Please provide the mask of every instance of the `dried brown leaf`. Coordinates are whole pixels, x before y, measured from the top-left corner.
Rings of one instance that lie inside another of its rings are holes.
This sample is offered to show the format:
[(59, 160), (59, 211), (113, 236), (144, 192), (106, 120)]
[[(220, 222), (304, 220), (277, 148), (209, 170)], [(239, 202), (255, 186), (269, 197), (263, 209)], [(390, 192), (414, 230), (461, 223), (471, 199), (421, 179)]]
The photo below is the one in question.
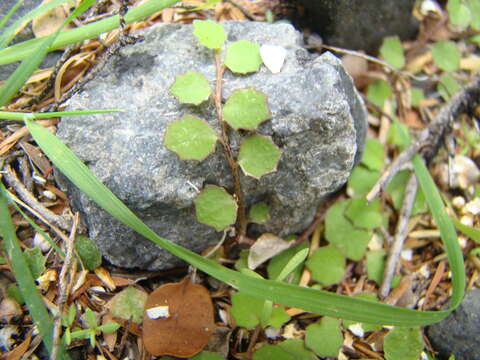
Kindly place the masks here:
[[(143, 325), (143, 340), (146, 350), (154, 356), (165, 355), (180, 357), (190, 357), (200, 352), (207, 344), (215, 326), (212, 301), (207, 289), (200, 285), (192, 283), (190, 279), (186, 278), (181, 283), (168, 283), (158, 288), (150, 294), (146, 301)], [(167, 307), (168, 316), (151, 319), (146, 311), (159, 307)]]

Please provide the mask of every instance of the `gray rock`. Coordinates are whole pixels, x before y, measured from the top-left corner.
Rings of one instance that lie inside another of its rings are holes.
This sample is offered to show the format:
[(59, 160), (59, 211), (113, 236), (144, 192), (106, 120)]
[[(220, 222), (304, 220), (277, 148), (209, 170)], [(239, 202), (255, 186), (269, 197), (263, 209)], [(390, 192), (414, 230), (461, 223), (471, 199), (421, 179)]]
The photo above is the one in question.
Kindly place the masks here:
[[(212, 52), (199, 44), (193, 36), (191, 25), (165, 24), (144, 31), (145, 41), (125, 48), (107, 64), (104, 71), (68, 104), (70, 109), (122, 108), (125, 113), (63, 118), (57, 133), (106, 185), (160, 235), (197, 252), (220, 239), (221, 233), (196, 222), (193, 204), (197, 189), (207, 184), (216, 184), (232, 190), (232, 179), (220, 145), (204, 162), (182, 161), (162, 145), (166, 124), (188, 113), (202, 117), (217, 128), (213, 104), (206, 103), (198, 107), (181, 105), (168, 91), (176, 75), (192, 70), (200, 71), (213, 83), (215, 72)], [(264, 23), (225, 23), (229, 41), (247, 39), (263, 44), (283, 45), (288, 51), (286, 62), (280, 74), (273, 75), (264, 67), (256, 74), (245, 76), (235, 76), (226, 71), (223, 96), (227, 97), (235, 89), (252, 86), (267, 94), (273, 118), (259, 126), (259, 133), (271, 136), (283, 153), (276, 172), (266, 175), (259, 180), (243, 176), (242, 182), (248, 206), (258, 201), (266, 201), (270, 207), (271, 218), (266, 224), (250, 229), (256, 232), (268, 231), (283, 235), (302, 231), (310, 222), (322, 198), (345, 183), (363, 146), (366, 129), (366, 113), (363, 103), (337, 58), (328, 53), (316, 58), (301, 47), (301, 35), (288, 24), (269, 25)], [(91, 238), (95, 240), (106, 259), (118, 266), (163, 269), (178, 265), (180, 261), (114, 220), (72, 186), (64, 182), (75, 207), (81, 211)], [(232, 131), (231, 140), (235, 152), (243, 135)]]
[(480, 359), (480, 348), (479, 344), (480, 332), (480, 288), (468, 291), (461, 305), (446, 318), (440, 322), (429, 327), (427, 331), (427, 335), (434, 349), (439, 352), (439, 359), (448, 359), (451, 354), (454, 354), (456, 360), (476, 360)]
[(396, 35), (403, 39), (411, 38), (415, 35), (418, 28), (418, 23), (412, 15), (412, 9), (416, 0), (293, 0), (306, 9), (303, 21), (313, 30), (318, 32), (327, 44), (352, 49), (360, 49), (375, 54), (381, 44), (384, 37)]

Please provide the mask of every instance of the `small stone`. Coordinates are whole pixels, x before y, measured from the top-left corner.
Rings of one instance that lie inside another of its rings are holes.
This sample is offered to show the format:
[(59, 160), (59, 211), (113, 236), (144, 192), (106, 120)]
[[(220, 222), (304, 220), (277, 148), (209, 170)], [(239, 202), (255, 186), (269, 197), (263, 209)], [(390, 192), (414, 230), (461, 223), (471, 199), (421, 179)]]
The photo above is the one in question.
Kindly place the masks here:
[(452, 204), (455, 208), (460, 209), (464, 206), (466, 202), (464, 197), (460, 196), (457, 196), (452, 199)]
[(466, 212), (467, 212), (473, 215), (478, 215), (480, 212), (480, 198), (478, 197), (476, 197), (476, 198), (466, 204), (464, 208)]
[(478, 340), (480, 337), (480, 288), (468, 291), (461, 305), (446, 318), (440, 322), (429, 326), (427, 331), (427, 335), (434, 349), (438, 351), (441, 359), (447, 359), (452, 353), (456, 360), (476, 360), (480, 359), (480, 346), (478, 346)]
[(37, 247), (44, 253), (50, 250), (52, 248), (51, 247), (50, 243), (46, 240), (44, 236), (39, 233), (35, 233), (35, 235), (33, 239), (33, 244), (36, 248)]

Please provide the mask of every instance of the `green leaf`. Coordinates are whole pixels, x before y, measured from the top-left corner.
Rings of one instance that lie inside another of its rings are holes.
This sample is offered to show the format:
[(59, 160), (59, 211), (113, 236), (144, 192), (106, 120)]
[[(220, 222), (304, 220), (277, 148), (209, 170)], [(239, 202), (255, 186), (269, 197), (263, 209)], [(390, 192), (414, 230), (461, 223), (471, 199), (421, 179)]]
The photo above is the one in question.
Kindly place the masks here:
[(380, 226), (382, 224), (383, 218), (382, 213), (380, 207), (380, 199), (378, 198), (375, 199), (369, 204), (365, 197), (358, 197), (356, 198), (352, 198), (349, 205), (346, 210), (345, 215), (353, 224), (356, 227), (362, 228), (370, 230)]
[(203, 120), (195, 117), (186, 115), (179, 120), (171, 122), (167, 127), (164, 139), (165, 146), (170, 150), (178, 154), (181, 160), (202, 160), (204, 159), (215, 150), (215, 146), (217, 139), (217, 135), (213, 129)]
[(226, 34), (222, 25), (210, 20), (204, 20), (206, 21), (198, 20), (194, 20), (193, 23), (194, 30), (193, 33), (200, 43), (208, 48), (213, 49), (220, 49), (225, 41), (226, 37)]
[(270, 219), (268, 203), (267, 205), (265, 202), (259, 202), (252, 205), (249, 212), (249, 221), (253, 223), (261, 224), (264, 223)]
[(118, 330), (121, 326), (121, 325), (115, 322), (109, 322), (107, 323), (97, 327), (97, 331), (100, 331), (104, 333), (112, 333)]
[(258, 44), (247, 40), (242, 40), (229, 44), (227, 47), (225, 58), (225, 66), (234, 73), (246, 74), (258, 71), (262, 62), (260, 54), (260, 48)]
[(33, 277), (36, 279), (45, 271), (46, 267), (45, 268), (46, 259), (42, 254), (40, 249), (35, 247), (36, 248), (29, 248), (25, 250), (25, 255), (28, 265)]
[(350, 196), (357, 197), (365, 194), (369, 192), (381, 175), (379, 171), (372, 171), (361, 165), (357, 165), (353, 170), (349, 178), (348, 183), (347, 189)]
[(392, 96), (392, 91), (389, 84), (384, 80), (377, 80), (369, 85), (367, 91), (367, 99), (379, 107), (382, 108), (385, 102), (388, 98)]
[(292, 257), (290, 259), (287, 264), (282, 270), (278, 276), (275, 280), (278, 281), (282, 281), (296, 269), (304, 262), (307, 257), (309, 253), (309, 249), (305, 248), (305, 249), (300, 250)]
[(314, 280), (325, 286), (332, 285), (340, 282), (344, 275), (346, 262), (345, 257), (335, 248), (331, 246), (318, 248), (306, 262), (307, 268), (311, 271), (313, 280)]
[[(69, 180), (107, 212), (149, 240), (208, 274), (256, 298), (303, 309), (307, 311), (328, 316), (335, 316), (362, 322), (407, 326), (425, 325), (440, 321), (451, 313), (460, 303), (463, 297), (465, 280), (463, 257), (455, 233), (441, 231), (452, 274), (453, 291), (451, 304), (448, 310), (436, 311), (420, 311), (371, 302), (324, 291), (301, 287), (282, 282), (255, 278), (227, 268), (211, 260), (205, 258), (159, 236), (148, 227), (107, 188), (102, 184), (68, 147), (46, 129), (27, 118), (26, 124), (34, 139), (52, 162)], [(428, 196), (433, 198), (431, 209), (438, 224), (442, 224), (442, 230), (446, 220), (435, 206), (440, 207), (445, 214), (439, 193), (429, 193), (434, 184), (422, 162), (421, 164), (416, 170), (420, 185), (429, 191)], [(6, 231), (3, 227), (8, 217), (8, 206), (0, 207), (0, 230), (8, 235), (8, 239), (15, 238), (12, 222)], [(51, 332), (42, 332), (43, 335)], [(32, 291), (36, 291), (34, 285)], [(414, 157), (414, 167), (416, 162)]]
[(336, 357), (343, 343), (343, 336), (340, 327), (340, 320), (329, 317), (323, 317), (319, 322), (309, 325), (306, 329), (305, 342), (306, 346), (314, 351), (318, 356), (325, 357), (331, 356), (332, 357)]
[(235, 223), (236, 219), (238, 205), (233, 197), (220, 187), (212, 185), (207, 185), (201, 192), (194, 201), (196, 212), (196, 216), (199, 222), (214, 227), (218, 232)]
[(113, 316), (129, 321), (132, 321), (136, 323), (141, 323), (143, 319), (144, 306), (148, 295), (144, 292), (131, 286), (129, 286), (116, 295), (111, 299), (109, 303), (110, 307), (110, 311)]
[(7, 291), (7, 296), (13, 299), (20, 305), (24, 305), (25, 303), (25, 301), (20, 290), (16, 284), (12, 284), (8, 286)]
[(238, 326), (248, 328), (252, 328), (258, 325), (260, 321), (264, 307), (264, 300), (260, 298), (252, 296), (248, 294), (241, 292), (238, 292), (231, 294), (231, 299), (232, 305), (230, 309), (231, 314), (235, 320)]
[(447, 9), (449, 17), (451, 24), (462, 27), (467, 27), (470, 23), (472, 19), (470, 9), (466, 6), (459, 0), (449, 0), (447, 4)]
[[(401, 208), (403, 201), (406, 185), (410, 175), (410, 172), (407, 170), (400, 171), (394, 176), (385, 189), (385, 192), (391, 196), (393, 203), (395, 209), (399, 211)], [(412, 211), (412, 215), (417, 215), (421, 213), (425, 213), (428, 209), (422, 189), (417, 189), (417, 194), (414, 203)]]
[(471, 14), (471, 24), (472, 28), (476, 30), (480, 30), (480, 0), (467, 0), (467, 3), (469, 7)]
[(458, 83), (455, 78), (450, 75), (451, 74), (444, 73), (440, 78), (437, 88), (438, 92), (440, 93), (444, 100), (448, 100), (457, 92), (461, 89), (460, 85)]
[[(364, 332), (378, 331), (378, 330), (382, 329), (382, 326), (377, 324), (361, 323), (355, 321), (347, 320), (343, 320), (343, 326), (344, 328), (348, 328), (353, 325), (358, 324), (360, 324)], [(371, 293), (360, 293), (355, 295), (352, 297), (359, 299), (363, 299), (372, 302), (378, 302), (378, 300), (375, 294)]]
[(273, 142), (270, 137), (259, 135), (253, 135), (245, 139), (241, 144), (238, 159), (238, 163), (245, 174), (258, 179), (262, 176), (276, 170), (281, 155), (281, 151)]
[(361, 163), (365, 165), (368, 169), (373, 170), (380, 170), (384, 167), (384, 162), (385, 150), (383, 145), (376, 139), (371, 138), (367, 138), (364, 153), (362, 157)]
[(223, 109), (224, 120), (234, 129), (256, 130), (258, 125), (272, 116), (268, 107), (266, 95), (251, 88), (243, 89), (234, 91), (227, 100)]
[(456, 71), (459, 67), (461, 54), (457, 47), (455, 43), (451, 41), (438, 41), (433, 45), (432, 50), (432, 54), (435, 64), (441, 69), (445, 71), (450, 72)]
[(367, 245), (371, 238), (371, 232), (361, 229), (355, 228), (349, 220), (344, 215), (345, 211), (351, 202), (349, 200), (338, 202), (330, 207), (325, 216), (325, 236), (329, 243), (336, 247), (339, 251), (347, 257), (353, 260), (358, 261), (362, 258), (366, 251)]
[(202, 351), (202, 352), (190, 358), (190, 360), (225, 360), (225, 358), (221, 355), (218, 353), (211, 352), (207, 351)]
[[(301, 243), (293, 247), (287, 249), (270, 260), (267, 267), (268, 277), (273, 280), (278, 280), (283, 270), (295, 255), (304, 250), (309, 248), (308, 240)], [(300, 263), (296, 268), (292, 270), (291, 274), (286, 278), (288, 282), (295, 284), (299, 282), (303, 266)]]
[(87, 308), (85, 313), (85, 317), (89, 328), (92, 329), (96, 329), (97, 327), (97, 321), (95, 313), (89, 308)]
[[(387, 142), (392, 145), (398, 146), (400, 150), (404, 149), (410, 144), (410, 140), (408, 136), (408, 128), (405, 124), (402, 123), (397, 120), (395, 120), (391, 125), (388, 130), (387, 137)], [(407, 136), (404, 136), (405, 133)]]
[(267, 326), (272, 326), (275, 328), (279, 329), (287, 322), (291, 319), (290, 315), (288, 314), (283, 306), (276, 306), (278, 307), (274, 307), (270, 314), (268, 322), (267, 321)]
[(208, 99), (211, 93), (211, 89), (208, 81), (205, 76), (199, 73), (191, 71), (185, 73), (177, 76), (175, 81), (170, 89), (170, 93), (177, 97), (180, 102), (186, 104), (191, 104), (198, 105)]
[(383, 43), (380, 49), (380, 52), (386, 62), (396, 69), (402, 69), (405, 65), (405, 59), (403, 50), (402, 45), (398, 36), (393, 36), (384, 38)]
[(423, 101), (425, 97), (424, 93), (422, 89), (417, 87), (412, 87), (410, 90), (411, 98), (411, 102), (412, 106), (417, 106)]
[(480, 244), (480, 230), (464, 224), (462, 223), (456, 219), (452, 218), (453, 223), (456, 228), (464, 234), (476, 242)]
[(305, 346), (303, 341), (298, 339), (291, 339), (280, 342), (275, 345), (268, 345), (264, 346), (258, 350), (253, 354), (253, 360), (273, 360), (271, 359), (280, 360), (317, 360), (316, 356), (309, 350)]
[(385, 263), (386, 250), (380, 249), (381, 250), (371, 251), (367, 253), (367, 260), (366, 260), (368, 279), (375, 281), (379, 285), (382, 283), (384, 271)]
[(88, 237), (84, 235), (78, 235), (75, 241), (75, 248), (82, 262), (87, 269), (92, 271), (96, 268), (102, 264), (102, 258), (101, 254), (92, 240)]
[(384, 349), (386, 360), (417, 360), (419, 357), (425, 345), (422, 338), (419, 328), (396, 327), (386, 335), (384, 339)]

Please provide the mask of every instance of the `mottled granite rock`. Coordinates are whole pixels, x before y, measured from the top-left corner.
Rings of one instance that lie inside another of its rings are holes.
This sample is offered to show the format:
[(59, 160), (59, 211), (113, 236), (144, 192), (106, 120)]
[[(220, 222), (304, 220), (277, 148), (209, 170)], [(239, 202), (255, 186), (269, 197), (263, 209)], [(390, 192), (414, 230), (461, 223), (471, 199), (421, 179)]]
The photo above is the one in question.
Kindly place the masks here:
[(480, 289), (473, 289), (467, 293), (461, 305), (446, 318), (440, 322), (429, 327), (427, 331), (427, 335), (434, 349), (439, 352), (439, 360), (448, 359), (453, 353), (456, 360), (476, 360), (480, 359), (480, 348), (479, 344), (480, 332)]
[[(212, 52), (199, 44), (193, 36), (191, 25), (165, 24), (146, 30), (144, 41), (122, 49), (119, 55), (111, 59), (102, 73), (70, 101), (68, 109), (122, 108), (124, 113), (63, 118), (57, 133), (106, 185), (160, 235), (198, 252), (221, 238), (221, 233), (198, 223), (195, 218), (193, 203), (196, 193), (195, 187), (201, 188), (206, 184), (216, 184), (231, 189), (232, 181), (221, 147), (204, 161), (181, 161), (163, 146), (164, 129), (168, 123), (188, 113), (200, 116), (216, 126), (214, 106), (207, 102), (199, 107), (181, 105), (168, 91), (176, 76), (188, 70), (197, 70), (213, 82), (215, 72)], [(363, 147), (366, 130), (366, 112), (361, 99), (338, 59), (329, 53), (314, 58), (301, 45), (301, 36), (291, 25), (244, 22), (225, 23), (229, 41), (247, 39), (263, 44), (281, 45), (287, 49), (286, 62), (280, 74), (272, 75), (264, 66), (256, 75), (234, 76), (227, 71), (225, 75), (224, 96), (239, 88), (253, 86), (267, 95), (273, 118), (259, 127), (259, 133), (271, 136), (283, 152), (276, 172), (257, 180), (243, 176), (242, 181), (249, 206), (258, 201), (266, 201), (270, 206), (271, 218), (267, 223), (250, 230), (272, 232), (284, 235), (301, 231), (308, 225), (322, 199), (345, 183)], [(81, 211), (91, 238), (95, 240), (107, 260), (119, 266), (136, 267), (153, 270), (173, 267), (181, 262), (113, 219), (71, 185), (64, 182), (75, 207)], [(233, 150), (237, 150), (242, 134), (232, 133)]]
[(301, 22), (320, 34), (323, 39), (327, 44), (352, 49), (360, 49), (375, 54), (382, 42), (384, 37), (396, 35), (403, 39), (414, 37), (418, 29), (418, 22), (411, 13), (416, 0), (292, 0), (305, 8), (305, 13), (302, 17)]

